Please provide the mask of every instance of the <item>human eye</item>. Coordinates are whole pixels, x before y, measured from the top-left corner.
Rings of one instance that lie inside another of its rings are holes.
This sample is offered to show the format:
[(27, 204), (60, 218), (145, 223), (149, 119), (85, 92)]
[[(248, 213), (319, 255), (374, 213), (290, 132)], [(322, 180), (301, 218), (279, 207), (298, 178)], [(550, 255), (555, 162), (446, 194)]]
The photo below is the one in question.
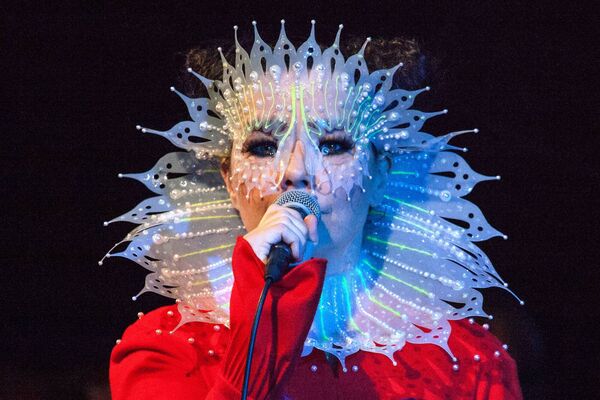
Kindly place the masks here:
[(278, 144), (276, 140), (269, 136), (263, 133), (259, 133), (261, 134), (253, 135), (247, 139), (242, 148), (242, 152), (247, 154), (262, 158), (273, 157), (276, 153)]
[(354, 148), (354, 143), (351, 138), (344, 134), (333, 133), (333, 134), (323, 136), (320, 141), (319, 148), (322, 154), (326, 156), (331, 156), (343, 154), (350, 151)]

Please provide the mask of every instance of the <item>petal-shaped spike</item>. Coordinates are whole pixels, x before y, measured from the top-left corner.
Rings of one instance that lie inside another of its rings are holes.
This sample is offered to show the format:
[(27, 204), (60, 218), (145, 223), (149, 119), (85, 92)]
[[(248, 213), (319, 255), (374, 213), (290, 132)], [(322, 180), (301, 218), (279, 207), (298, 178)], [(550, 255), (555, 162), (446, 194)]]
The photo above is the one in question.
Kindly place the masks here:
[(222, 63), (223, 72), (222, 79), (221, 83), (217, 83), (219, 86), (230, 81), (230, 79), (232, 76), (234, 80), (236, 76), (236, 71), (235, 67), (231, 65), (225, 57), (224, 55), (221, 47), (218, 47), (217, 50), (220, 56)]
[[(258, 30), (256, 21), (252, 21), (254, 32), (254, 42), (252, 47), (250, 56), (252, 71), (262, 71), (262, 73), (266, 73), (266, 69), (264, 67), (263, 69), (262, 60), (266, 61), (265, 62), (265, 66), (267, 64), (266, 60), (270, 58), (272, 51), (271, 47), (264, 42), (260, 35)], [(248, 70), (246, 74), (249, 74)]]
[(393, 76), (399, 67), (403, 65), (401, 63), (389, 69), (384, 69), (375, 71), (371, 73), (367, 80), (370, 85), (376, 89), (376, 93), (380, 93), (384, 96), (388, 94), (393, 82)]
[(215, 112), (215, 110), (210, 109), (213, 105), (210, 99), (204, 98), (191, 98), (185, 95), (177, 90), (173, 87), (170, 87), (171, 91), (177, 94), (186, 104), (190, 117), (196, 122), (202, 123), (203, 122), (207, 122), (220, 128), (222, 128), (222, 121), (210, 115), (209, 111)]
[(338, 32), (337, 30), (336, 36), (333, 43), (332, 47), (337, 48), (339, 48), (341, 33), (344, 26), (342, 25), (344, 24), (340, 24), (338, 27)]
[(297, 55), (297, 60), (305, 61), (308, 57), (312, 57), (313, 61), (318, 60), (321, 56), (321, 50), (315, 37), (315, 20), (311, 20), (311, 29), (309, 37), (296, 51)]
[(281, 20), (281, 28), (279, 37), (274, 47), (273, 52), (273, 57), (272, 64), (277, 65), (284, 71), (291, 69), (291, 65), (297, 61), (296, 56), (296, 51), (294, 46), (289, 40), (286, 35), (285, 28), (285, 20)]
[(228, 61), (225, 57), (222, 50), (222, 47), (217, 47), (217, 50), (220, 56), (223, 66), (225, 67), (229, 66), (229, 62)]
[(207, 78), (201, 75), (194, 71), (193, 70), (192, 68), (188, 68), (187, 71), (193, 75), (202, 82), (204, 86), (208, 89), (212, 87), (214, 81)]
[(279, 37), (276, 44), (275, 48), (276, 52), (278, 50), (288, 50), (288, 49), (284, 47), (287, 45), (292, 51), (295, 51), (295, 47), (293, 45), (289, 40), (286, 34), (285, 27), (285, 20), (281, 19), (281, 27)]
[(370, 43), (372, 39), (371, 37), (367, 37), (361, 48), (358, 53), (359, 54), (362, 56), (364, 56), (364, 52), (368, 43)]
[(150, 190), (158, 194), (167, 194), (170, 188), (177, 187), (181, 181), (185, 180), (187, 181), (196, 176), (202, 175), (203, 171), (209, 169), (213, 169), (215, 166), (205, 165), (191, 154), (187, 152), (173, 152), (165, 155), (158, 160), (152, 168), (147, 171), (139, 173), (120, 174), (120, 177), (134, 179), (142, 183)]
[(171, 202), (167, 201), (164, 196), (155, 196), (142, 201), (134, 208), (120, 216), (109, 221), (109, 223), (120, 221), (141, 224), (147, 221), (150, 221), (152, 215), (165, 212), (170, 211), (172, 206)]
[(238, 40), (238, 28), (237, 24), (234, 28), (235, 52), (235, 68), (238, 76), (244, 76), (245, 74), (249, 74), (249, 70), (251, 69), (250, 58), (248, 54), (244, 48), (240, 44)]

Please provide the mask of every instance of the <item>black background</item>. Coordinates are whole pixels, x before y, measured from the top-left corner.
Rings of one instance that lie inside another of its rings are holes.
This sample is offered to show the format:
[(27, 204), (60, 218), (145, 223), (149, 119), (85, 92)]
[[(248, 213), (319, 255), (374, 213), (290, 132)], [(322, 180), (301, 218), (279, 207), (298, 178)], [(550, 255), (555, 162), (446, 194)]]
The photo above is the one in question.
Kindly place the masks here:
[(2, 147), (3, 199), (1, 271), (3, 277), (0, 380), (2, 398), (106, 399), (108, 357), (114, 342), (139, 311), (147, 311), (166, 301), (151, 293), (134, 302), (129, 299), (143, 286), (144, 269), (122, 259), (110, 259), (101, 268), (96, 261), (134, 226), (124, 224), (105, 227), (101, 223), (125, 212), (151, 193), (135, 181), (117, 179), (117, 173), (147, 171), (162, 154), (176, 150), (164, 139), (135, 131), (136, 124), (165, 130), (186, 117), (185, 107), (168, 88), (179, 83), (184, 51), (206, 39), (223, 38), (224, 47), (233, 41), (232, 25), (240, 25), (240, 35), (250, 35), (252, 19), (257, 20), (264, 40), (273, 44), (283, 17), (290, 38), (307, 38), (311, 19), (317, 19), (317, 40), (332, 43), (338, 23), (344, 23), (346, 33), (377, 37), (412, 36), (439, 59), (443, 70), (420, 107), (429, 110), (448, 108), (451, 112), (425, 127), (435, 133), (478, 127), (481, 133), (459, 137), (455, 143), (469, 148), (466, 158), (476, 171), (490, 175), (502, 174), (502, 181), (481, 183), (468, 198), (480, 206), (491, 224), (510, 237), (507, 241), (496, 238), (481, 244), (499, 272), (527, 303), (522, 308), (506, 291), (486, 291), (486, 310), (495, 315), (490, 330), (511, 346), (526, 398), (592, 398), (591, 389), (600, 377), (595, 353), (598, 279), (597, 244), (599, 163), (596, 158), (599, 141), (597, 85), (598, 62), (592, 29), (598, 14), (581, 3), (536, 2), (450, 1), (340, 2), (290, 2), (256, 3), (181, 1), (169, 5), (147, 2), (126, 6), (107, 3), (54, 7), (37, 4), (2, 10)]

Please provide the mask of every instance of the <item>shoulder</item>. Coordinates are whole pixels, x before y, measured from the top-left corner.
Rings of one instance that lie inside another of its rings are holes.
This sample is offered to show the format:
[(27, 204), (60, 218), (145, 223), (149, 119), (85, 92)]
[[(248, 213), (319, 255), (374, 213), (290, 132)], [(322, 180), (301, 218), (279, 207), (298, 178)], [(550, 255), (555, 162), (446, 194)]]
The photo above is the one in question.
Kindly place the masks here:
[(457, 360), (455, 368), (465, 369), (476, 373), (477, 379), (477, 390), (492, 394), (498, 398), (522, 399), (518, 376), (516, 362), (508, 352), (508, 346), (490, 332), (487, 324), (480, 325), (472, 320), (451, 321), (452, 331), (448, 344)]
[(448, 342), (448, 347), (454, 358), (449, 355), (444, 348), (431, 344), (418, 344), (408, 343), (394, 355), (397, 365), (401, 367), (398, 373), (401, 379), (406, 378), (419, 388), (419, 381), (430, 391), (440, 394), (440, 398), (462, 399), (466, 398), (478, 400), (489, 399), (521, 400), (522, 398), (515, 362), (501, 341), (490, 332), (487, 325), (480, 325), (474, 321), (466, 319), (458, 321), (450, 321), (451, 331)]
[(137, 320), (126, 328), (122, 337), (115, 346), (111, 355), (111, 370), (127, 360), (131, 361), (137, 359), (146, 363), (150, 361), (168, 358), (173, 365), (175, 361), (183, 368), (190, 370), (194, 368), (201, 359), (200, 349), (207, 347), (207, 343), (215, 341), (214, 334), (220, 330), (223, 326), (196, 322), (188, 323), (178, 327), (181, 318), (176, 304), (158, 308), (146, 314), (139, 313)]
[(457, 358), (469, 358), (475, 361), (482, 361), (486, 362), (499, 359), (506, 359), (513, 363), (514, 361), (507, 351), (507, 345), (503, 344), (495, 335), (490, 332), (487, 324), (480, 325), (470, 318), (457, 321), (451, 321), (452, 331), (448, 343), (450, 348)]
[(432, 344), (421, 344), (407, 343), (397, 355), (406, 358), (412, 363), (416, 360), (423, 359), (434, 360), (434, 364), (442, 366), (451, 370), (470, 371), (478, 374), (484, 370), (502, 368), (509, 370), (515, 369), (515, 362), (508, 352), (508, 347), (490, 332), (487, 325), (480, 325), (472, 320), (460, 320), (458, 321), (450, 321), (451, 329), (447, 348), (450, 354), (442, 347)]
[(180, 321), (180, 315), (177, 309), (177, 305), (163, 306), (145, 314), (141, 312), (137, 314), (137, 320), (130, 324), (125, 330), (120, 343), (129, 340), (145, 336), (151, 333), (155, 336), (161, 336), (164, 334), (168, 337), (182, 338), (182, 333), (190, 330), (189, 326), (185, 327), (188, 329), (175, 329)]
[(227, 337), (219, 334), (222, 326), (197, 322), (185, 324), (177, 328), (181, 317), (175, 305), (158, 308), (147, 314), (138, 313), (138, 319), (127, 328), (111, 353), (109, 377), (113, 399), (143, 399), (147, 398), (166, 399), (177, 398), (182, 399), (203, 397), (200, 395), (209, 387), (202, 380), (201, 370), (205, 372), (216, 367), (219, 361), (213, 349), (215, 344), (221, 345)]
[(127, 327), (121, 339), (118, 340), (111, 355), (111, 369), (117, 366), (126, 359), (134, 356), (140, 356), (142, 352), (147, 356), (151, 353), (159, 353), (163, 355), (177, 356), (183, 360), (187, 360), (191, 368), (195, 361), (192, 350), (186, 345), (186, 338), (182, 336), (182, 332), (172, 332), (179, 322), (179, 316), (176, 305), (170, 305), (156, 309), (146, 314), (138, 313), (138, 319)]

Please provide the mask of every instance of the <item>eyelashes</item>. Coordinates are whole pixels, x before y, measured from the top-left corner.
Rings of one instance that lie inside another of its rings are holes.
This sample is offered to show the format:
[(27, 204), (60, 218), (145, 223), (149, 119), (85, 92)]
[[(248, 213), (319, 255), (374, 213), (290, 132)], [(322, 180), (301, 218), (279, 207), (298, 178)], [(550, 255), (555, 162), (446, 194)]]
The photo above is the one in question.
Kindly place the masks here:
[[(336, 132), (322, 136), (319, 141), (319, 149), (324, 156), (331, 156), (340, 155), (351, 151), (354, 147), (354, 141), (343, 132), (339, 133)], [(265, 136), (252, 136), (247, 139), (242, 148), (242, 152), (251, 155), (261, 158), (273, 157), (277, 151), (278, 145), (278, 141), (269, 136), (263, 135)]]
[(242, 152), (262, 158), (270, 157), (274, 156), (278, 146), (278, 142), (274, 139), (267, 137), (251, 137), (247, 139), (242, 148)]
[(319, 148), (322, 154), (326, 156), (331, 156), (343, 154), (353, 149), (354, 147), (354, 143), (352, 139), (348, 136), (344, 135), (338, 137), (335, 133), (328, 136), (322, 137), (319, 143)]

